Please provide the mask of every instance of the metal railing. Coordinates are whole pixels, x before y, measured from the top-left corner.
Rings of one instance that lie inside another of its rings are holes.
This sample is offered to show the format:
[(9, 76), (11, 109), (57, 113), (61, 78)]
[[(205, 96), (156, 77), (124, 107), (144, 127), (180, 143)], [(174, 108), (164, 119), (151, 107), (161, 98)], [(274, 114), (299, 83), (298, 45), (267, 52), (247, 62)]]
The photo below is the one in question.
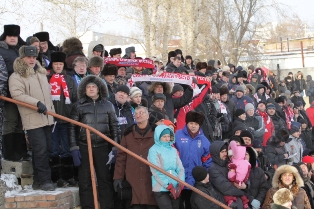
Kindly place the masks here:
[[(173, 179), (210, 201), (216, 204), (225, 209), (231, 209), (231, 208), (210, 196), (201, 191), (197, 189), (191, 185), (168, 173), (159, 167), (153, 164), (122, 146), (103, 134), (97, 130), (85, 124), (79, 122), (60, 115), (50, 111), (47, 111), (47, 114), (52, 116), (84, 128), (86, 129), (87, 140), (89, 159), (92, 184), (93, 192), (94, 203), (95, 209), (99, 208), (98, 202), (98, 198), (96, 184), (96, 178), (94, 170), (93, 158), (90, 134), (91, 131), (96, 134), (119, 149), (125, 152), (129, 155), (135, 158), (145, 164), (157, 170), (167, 176)], [(6, 101), (32, 109), (37, 111), (37, 107), (26, 103), (9, 98), (0, 95), (0, 99)]]

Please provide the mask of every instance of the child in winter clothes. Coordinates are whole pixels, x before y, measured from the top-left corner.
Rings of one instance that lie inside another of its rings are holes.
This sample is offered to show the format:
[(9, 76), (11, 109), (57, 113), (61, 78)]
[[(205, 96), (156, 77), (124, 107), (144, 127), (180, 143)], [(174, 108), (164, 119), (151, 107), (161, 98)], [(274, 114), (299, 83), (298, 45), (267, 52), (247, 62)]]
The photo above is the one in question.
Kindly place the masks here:
[[(149, 149), (148, 156), (148, 161), (157, 166), (163, 169), (167, 172), (177, 177), (183, 181), (185, 181), (185, 172), (183, 166), (176, 149), (171, 146), (175, 142), (174, 137), (174, 133), (171, 128), (165, 125), (158, 125), (155, 130), (154, 136), (155, 144)], [(182, 190), (183, 186), (173, 179), (167, 176), (153, 168), (150, 168), (152, 173), (152, 189), (154, 193), (159, 208), (168, 208), (179, 209), (179, 197)]]
[[(246, 151), (246, 147), (242, 146), (238, 146), (236, 142), (235, 141), (231, 141), (229, 145), (228, 151), (228, 155), (231, 156), (230, 159), (231, 161), (228, 166), (229, 170), (228, 175), (228, 179), (232, 182), (239, 184), (240, 187), (242, 183), (246, 183), (249, 177), (251, 167), (250, 163), (246, 160), (245, 159)], [(230, 206), (235, 202), (237, 201), (237, 197), (233, 196), (224, 196), (226, 203)], [(240, 197), (242, 201), (244, 209), (248, 208), (249, 199), (244, 195)]]

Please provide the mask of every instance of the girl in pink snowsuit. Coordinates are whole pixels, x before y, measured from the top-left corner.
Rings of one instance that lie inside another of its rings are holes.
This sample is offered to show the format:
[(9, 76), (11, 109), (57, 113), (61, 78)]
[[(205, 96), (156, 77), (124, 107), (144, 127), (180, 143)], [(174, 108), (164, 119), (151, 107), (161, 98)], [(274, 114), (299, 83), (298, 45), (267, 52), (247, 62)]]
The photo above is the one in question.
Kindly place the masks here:
[[(228, 151), (228, 155), (232, 157), (230, 157), (230, 162), (228, 165), (229, 170), (228, 175), (228, 179), (232, 182), (239, 184), (240, 187), (242, 183), (246, 183), (249, 177), (251, 167), (250, 163), (246, 160), (245, 159), (246, 151), (246, 147), (242, 146), (238, 146), (236, 142), (235, 141), (231, 141), (229, 145)], [(232, 203), (237, 201), (237, 197), (235, 196), (223, 196), (229, 207)], [(240, 197), (243, 203), (243, 205), (244, 209), (248, 208), (249, 199), (245, 196), (244, 195)]]

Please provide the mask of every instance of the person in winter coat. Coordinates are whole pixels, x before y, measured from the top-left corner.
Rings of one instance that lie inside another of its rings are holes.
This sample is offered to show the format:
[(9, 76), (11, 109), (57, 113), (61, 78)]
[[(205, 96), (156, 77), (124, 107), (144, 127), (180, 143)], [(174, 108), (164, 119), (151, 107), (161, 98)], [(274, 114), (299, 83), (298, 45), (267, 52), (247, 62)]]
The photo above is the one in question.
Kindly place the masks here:
[[(182, 129), (177, 131), (175, 135), (176, 139), (175, 146), (180, 154), (181, 161), (185, 170), (185, 182), (189, 183), (190, 185), (194, 185), (195, 181), (191, 174), (191, 170), (196, 166), (202, 166), (208, 169), (212, 162), (211, 155), (209, 151), (210, 147), (210, 143), (208, 139), (204, 136), (201, 127), (205, 117), (202, 113), (191, 111), (186, 115), (186, 126)], [(185, 208), (191, 208), (190, 202), (191, 190), (185, 188), (182, 192), (181, 202), (180, 205), (182, 205), (185, 201)]]
[(125, 50), (125, 55), (122, 57), (125, 59), (135, 59), (136, 55), (135, 47), (133, 46), (129, 46), (131, 47), (127, 47)]
[(266, 145), (269, 140), (275, 133), (274, 125), (269, 115), (267, 114), (266, 109), (266, 104), (261, 101), (258, 104), (257, 108), (256, 113), (262, 117), (265, 129), (264, 134), (262, 140), (262, 141), (263, 146), (267, 146)]
[(312, 124), (306, 113), (306, 111), (304, 109), (302, 102), (298, 101), (295, 107), (298, 108), (299, 113), (296, 118), (303, 119), (304, 119), (307, 125), (307, 128), (311, 129), (312, 128)]
[(297, 105), (295, 104), (299, 101), (301, 101), (304, 107), (305, 107), (306, 104), (302, 96), (301, 96), (299, 91), (297, 90), (294, 91), (294, 96), (291, 97), (291, 100), (294, 105)]
[(285, 188), (281, 188), (274, 194), (273, 199), (274, 203), (272, 204), (271, 205), (271, 209), (298, 209), (294, 206), (292, 206), (293, 196), (293, 194), (288, 190), (290, 189)]
[(232, 128), (233, 129), (238, 126), (242, 126), (245, 127), (246, 130), (248, 130), (248, 127), (245, 122), (246, 118), (245, 110), (241, 109), (237, 109), (235, 113), (235, 117)]
[(292, 158), (291, 162), (288, 163), (291, 165), (294, 163), (298, 163), (302, 161), (302, 154), (304, 149), (302, 144), (300, 136), (301, 132), (300, 133), (301, 125), (299, 122), (292, 122), (291, 128), (290, 131), (290, 135), (288, 140), (286, 144), (285, 143), (285, 148), (289, 155), (294, 155)]
[(267, 192), (266, 197), (263, 204), (262, 209), (269, 209), (271, 208), (271, 204), (274, 203), (273, 196), (278, 190), (282, 188), (286, 188), (290, 190), (290, 191), (293, 195), (293, 199), (292, 204), (297, 208), (311, 209), (311, 206), (306, 193), (301, 187), (305, 186), (304, 185), (303, 181), (298, 171), (295, 167), (288, 165), (283, 165), (279, 167), (278, 168), (275, 173), (272, 181), (272, 185), (273, 187)]
[(288, 159), (287, 159), (289, 155), (285, 147), (285, 143), (288, 142), (289, 136), (288, 132), (286, 130), (282, 129), (281, 129), (271, 140), (268, 144), (265, 149), (265, 153), (270, 161), (274, 168), (276, 168), (282, 165), (284, 165), (288, 163)]
[[(18, 161), (22, 159), (27, 161), (27, 148), (25, 136), (22, 126), (19, 111), (17, 105), (13, 103), (1, 101), (0, 108), (1, 113), (0, 130), (0, 141), (2, 149), (0, 156), (7, 160), (14, 161)], [(1, 75), (1, 95), (11, 98), (10, 92), (9, 91), (8, 80), (12, 73), (14, 73), (13, 64), (15, 60), (19, 57), (19, 48), (26, 44), (21, 38), (20, 35), (20, 26), (16, 25), (3, 25), (3, 33), (0, 37), (0, 53), (1, 59), (0, 63)]]
[(254, 97), (257, 103), (260, 103), (258, 102), (262, 101), (266, 103), (267, 99), (270, 98), (266, 93), (266, 87), (264, 85), (260, 84), (258, 84), (256, 88), (256, 94), (255, 92)]
[(313, 143), (312, 131), (308, 128), (305, 120), (303, 119), (302, 119), (297, 122), (301, 123), (301, 133), (300, 138), (305, 142), (306, 146), (307, 149), (314, 150)]
[(285, 122), (283, 121), (281, 117), (280, 118), (276, 112), (275, 105), (271, 104), (268, 104), (267, 107), (267, 113), (271, 119), (274, 125), (274, 130), (276, 134), (279, 130), (283, 129), (288, 130), (288, 129)]
[(259, 84), (258, 79), (258, 75), (257, 74), (253, 74), (251, 78), (251, 80), (250, 84), (256, 89), (258, 84)]
[[(154, 138), (155, 144), (149, 149), (148, 156), (148, 161), (164, 170), (169, 173), (179, 178), (180, 180), (185, 181), (185, 174), (183, 166), (179, 156), (176, 149), (171, 145), (175, 143), (174, 132), (168, 126), (164, 125), (160, 125), (156, 127), (154, 134)], [(179, 209), (180, 197), (181, 189), (183, 189), (183, 185), (182, 185), (173, 179), (167, 176), (153, 168), (150, 168), (152, 175), (152, 190), (154, 193), (159, 208)]]
[(114, 48), (110, 49), (109, 53), (110, 57), (115, 58), (121, 58), (122, 51), (121, 48)]
[[(198, 85), (201, 86), (201, 92), (193, 97), (191, 102), (183, 107), (180, 108), (175, 110), (174, 116), (177, 129), (179, 130), (185, 127), (185, 119), (186, 115), (189, 111), (193, 110), (203, 102), (204, 98), (207, 94), (207, 93), (210, 88), (210, 83), (205, 81), (203, 86), (199, 81)], [(182, 97), (184, 93), (184, 89), (183, 88), (180, 84), (176, 84), (173, 88), (171, 94), (172, 94), (172, 98), (178, 98)]]
[(304, 91), (306, 88), (306, 82), (304, 78), (303, 77), (303, 73), (299, 71), (297, 74), (296, 73), (294, 84), (295, 82), (295, 90), (298, 90), (300, 92), (300, 96), (303, 97), (304, 93)]
[[(156, 199), (153, 192), (152, 187), (152, 174), (149, 166), (143, 163), (131, 156), (121, 150), (118, 150), (114, 174), (113, 178), (114, 180), (114, 186), (115, 190), (122, 188), (122, 184), (124, 177), (131, 186), (132, 188), (132, 200), (131, 204), (133, 208), (138, 209), (147, 208), (154, 209), (158, 209)], [(120, 144), (124, 147), (147, 160), (147, 158), (149, 149), (154, 145), (154, 132), (151, 126), (148, 121), (149, 116), (147, 108), (140, 106), (135, 109), (135, 116), (136, 124), (127, 129), (124, 133)]]
[[(246, 151), (246, 147), (242, 146), (238, 146), (236, 142), (235, 141), (231, 141), (228, 148), (228, 153), (230, 160), (229, 164), (228, 165), (229, 170), (228, 173), (228, 178), (230, 182), (239, 184), (240, 185), (243, 183), (247, 183), (248, 180), (251, 167), (250, 163), (245, 159)], [(237, 202), (237, 198), (238, 197), (234, 196), (225, 195), (224, 198), (228, 206), (231, 207), (232, 204)], [(243, 208), (248, 208), (248, 204), (249, 202), (248, 198), (244, 195), (239, 198), (241, 199), (243, 204)]]
[(166, 109), (164, 107), (166, 100), (166, 96), (163, 94), (161, 94), (157, 93), (152, 96), (152, 99), (153, 103), (149, 109), (149, 113), (154, 112), (158, 112), (162, 114), (163, 114), (163, 118), (168, 119), (170, 118), (167, 115)]
[[(62, 51), (67, 55), (66, 62), (66, 63), (69, 68), (73, 66), (73, 64), (74, 60), (78, 57), (83, 57), (87, 59), (83, 52), (83, 45), (81, 41), (77, 38), (73, 37), (65, 40), (62, 45)], [(71, 70), (68, 71), (71, 72)], [(87, 64), (86, 65), (87, 67)]]
[(103, 58), (102, 59), (103, 61), (104, 53), (104, 45), (100, 43), (102, 42), (96, 41), (92, 41), (89, 43), (88, 50), (88, 58), (91, 59), (91, 58), (96, 56), (97, 57)]
[(284, 93), (288, 90), (286, 85), (285, 80), (282, 80), (278, 86), (278, 90), (280, 95)]
[(266, 179), (264, 172), (261, 168), (260, 165), (257, 165), (257, 161), (256, 154), (255, 150), (251, 147), (246, 147), (246, 160), (250, 162), (251, 167), (249, 175), (249, 179), (250, 185), (248, 189), (247, 190), (247, 195), (249, 200), (249, 204), (252, 208), (253, 209), (259, 209), (262, 204), (263, 204), (266, 194), (268, 190)]
[(229, 139), (232, 135), (232, 125), (234, 117), (234, 114), (236, 110), (235, 106), (232, 100), (229, 100), (228, 95), (228, 88), (224, 86), (219, 89), (220, 91), (220, 100), (222, 104), (223, 102), (226, 111), (225, 112), (227, 113), (223, 113), (224, 111), (222, 110), (224, 118), (223, 122), (221, 123), (222, 127), (222, 139)]
[(271, 69), (269, 72), (269, 74), (268, 78), (269, 84), (271, 89), (275, 92), (277, 91), (278, 84), (277, 79), (277, 77)]
[(120, 128), (121, 134), (119, 135), (123, 134), (125, 129), (126, 129), (134, 124), (134, 111), (132, 107), (128, 101), (127, 102), (130, 93), (130, 89), (126, 86), (119, 86), (116, 91), (117, 91), (114, 98), (109, 98), (109, 100), (113, 105), (118, 121), (118, 124)]
[(48, 57), (49, 61), (51, 60), (51, 55), (55, 50), (56, 52), (56, 48), (50, 41), (49, 33), (47, 32), (37, 32), (39, 33), (35, 33), (33, 36), (38, 38), (40, 41), (40, 48), (44, 56)]
[[(149, 94), (146, 98), (148, 102), (148, 104), (149, 108), (152, 104), (152, 97), (153, 95), (158, 93), (166, 95), (166, 99), (164, 107), (166, 110), (168, 116), (170, 121), (174, 122), (174, 110), (183, 107), (191, 102), (193, 95), (193, 90), (190, 86), (186, 85), (182, 85), (182, 86), (185, 90), (183, 96), (179, 98), (172, 98), (170, 84), (165, 82), (152, 82), (148, 89)], [(197, 83), (196, 79), (195, 78), (193, 82)]]
[(264, 172), (268, 171), (272, 173), (274, 172), (273, 166), (265, 153), (264, 149), (262, 145), (261, 141), (254, 139), (252, 143), (252, 147), (253, 147), (257, 154), (257, 158), (256, 161), (258, 165), (258, 167), (262, 169)]
[[(56, 113), (69, 118), (72, 106), (77, 100), (77, 88), (74, 79), (70, 76), (66, 74), (66, 69), (67, 67), (65, 62), (66, 56), (63, 52), (52, 52), (51, 55), (51, 61), (47, 68), (50, 69), (50, 74), (46, 77), (48, 77), (48, 81), (51, 87), (51, 97)], [(69, 170), (68, 174), (66, 168), (73, 166), (73, 161), (71, 153), (70, 148), (67, 131), (69, 123), (65, 121), (55, 118), (55, 125), (53, 131), (51, 135), (51, 152), (50, 157), (52, 170), (56, 170), (51, 172), (59, 174), (56, 176), (58, 181), (57, 184), (59, 187), (63, 187), (68, 183), (64, 181), (71, 179), (72, 186), (74, 182), (72, 171), (68, 169)]]
[(314, 80), (313, 82), (312, 77), (311, 75), (307, 75), (306, 78), (306, 87), (305, 92), (307, 97), (308, 95), (309, 99), (309, 103), (311, 104), (314, 100)]
[[(42, 67), (47, 68), (47, 66), (48, 66), (51, 59), (51, 57), (49, 58), (43, 53), (43, 49), (42, 51), (40, 45), (40, 40), (36, 37), (31, 36), (26, 39), (26, 45), (31, 46), (35, 46), (39, 52), (37, 58), (37, 59), (42, 66)], [(49, 70), (47, 70), (47, 73), (49, 73)], [(46, 44), (45, 42), (44, 44)]]
[[(86, 76), (80, 83), (78, 90), (78, 101), (71, 110), (70, 119), (83, 123), (92, 127), (109, 137), (116, 142), (119, 142), (120, 135), (120, 130), (116, 114), (112, 104), (108, 100), (108, 91), (103, 81), (99, 77), (93, 76)], [(87, 137), (85, 129), (70, 123), (68, 129), (70, 144), (70, 150), (72, 154), (74, 165), (79, 167), (78, 172), (79, 186), (79, 190), (81, 205), (84, 208), (94, 208), (93, 196), (87, 143)], [(101, 207), (114, 208), (112, 183), (110, 179), (110, 174), (109, 165), (104, 164), (109, 160), (108, 154), (110, 153), (112, 146), (102, 138), (91, 132), (92, 145), (95, 171), (97, 176), (99, 199)]]
[(294, 92), (295, 88), (296, 88), (295, 85), (294, 81), (293, 74), (292, 72), (289, 72), (287, 77), (284, 78), (284, 80), (288, 91), (289, 90), (290, 92)]
[[(303, 189), (305, 190), (309, 200), (312, 209), (313, 208), (314, 208), (313, 196), (314, 192), (314, 185), (311, 181), (312, 172), (313, 171), (309, 170), (309, 166), (305, 163), (303, 162), (297, 163), (299, 164), (294, 165), (299, 171), (300, 175), (301, 175), (304, 182), (304, 185)], [(314, 160), (314, 158), (311, 159)]]
[(188, 55), (185, 57), (185, 68), (186, 68), (191, 71), (194, 71), (195, 69), (195, 64), (194, 66), (192, 56)]
[(177, 56), (176, 56), (172, 59), (174, 60), (170, 62), (166, 67), (166, 72), (171, 73), (182, 73), (181, 68), (180, 70), (181, 62), (181, 58)]
[(212, 164), (209, 170), (208, 169), (209, 175), (209, 177), (213, 186), (218, 190), (220, 194), (224, 195), (235, 196), (237, 197), (237, 201), (235, 205), (236, 205), (238, 209), (243, 209), (243, 205), (241, 199), (239, 198), (245, 194), (244, 190), (245, 188), (246, 190), (247, 186), (244, 182), (240, 187), (238, 184), (234, 184), (228, 180), (228, 164), (227, 153), (228, 145), (226, 142), (220, 141), (216, 141), (211, 144), (210, 150), (211, 156), (213, 160)]
[[(222, 195), (218, 192), (216, 188), (214, 188), (210, 181), (208, 172), (205, 167), (199, 166), (193, 167), (192, 174), (195, 181), (194, 187), (198, 189), (208, 195), (225, 204), (225, 202)], [(209, 208), (214, 209), (222, 209), (221, 207), (211, 201), (210, 201), (206, 199), (200, 195), (194, 192), (192, 192), (191, 199), (191, 205), (192, 209), (205, 209)]]
[(114, 82), (117, 74), (118, 69), (116, 65), (110, 64), (106, 64), (101, 72), (101, 77), (107, 86), (109, 93), (109, 99), (111, 99), (115, 98), (115, 95), (117, 91), (118, 86), (119, 85)]
[(243, 110), (245, 109), (245, 105), (249, 103), (253, 104), (254, 106), (254, 103), (252, 99), (247, 96), (244, 95), (244, 88), (242, 86), (238, 86), (236, 90), (236, 96), (232, 99), (235, 104), (237, 110), (238, 109), (243, 109)]
[(259, 139), (257, 140), (263, 141), (263, 137), (265, 132), (265, 128), (263, 120), (263, 118), (256, 113), (255, 114), (255, 109), (253, 105), (249, 103), (245, 106), (246, 116), (245, 124), (249, 127), (250, 132), (253, 134), (254, 138), (255, 139)]
[(9, 79), (9, 89), (13, 99), (33, 105), (38, 107), (37, 112), (26, 107), (18, 106), (18, 109), (21, 116), (23, 127), (27, 132), (29, 140), (32, 145), (32, 161), (34, 173), (34, 178), (33, 189), (41, 189), (47, 191), (51, 191), (55, 189), (54, 185), (51, 182), (51, 171), (49, 165), (49, 156), (51, 149), (51, 126), (54, 122), (52, 116), (46, 114), (47, 110), (54, 112), (54, 108), (50, 93), (50, 87), (46, 75), (46, 70), (40, 66), (39, 62), (36, 60), (37, 54), (37, 48), (33, 46), (22, 46), (19, 50), (20, 55), (14, 62), (13, 66), (14, 70)]
[(131, 87), (130, 90), (130, 99), (131, 99), (130, 103), (133, 108), (134, 109), (139, 106), (141, 106), (148, 107), (147, 100), (143, 98), (142, 97), (142, 90), (140, 88), (136, 87)]

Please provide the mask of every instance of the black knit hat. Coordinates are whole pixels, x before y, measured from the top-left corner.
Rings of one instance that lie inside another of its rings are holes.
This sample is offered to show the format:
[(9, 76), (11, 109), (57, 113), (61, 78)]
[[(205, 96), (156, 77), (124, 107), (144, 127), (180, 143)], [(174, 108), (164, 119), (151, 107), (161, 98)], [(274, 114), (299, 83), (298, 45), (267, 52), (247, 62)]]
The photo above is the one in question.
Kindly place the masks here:
[(192, 175), (196, 182), (200, 182), (204, 180), (207, 176), (208, 175), (208, 171), (202, 166), (197, 166), (195, 167), (194, 167), (192, 171)]
[(162, 113), (158, 112), (154, 112), (156, 111), (152, 112), (149, 114), (149, 120), (148, 118), (149, 124), (154, 124), (159, 121), (166, 118), (164, 116)]
[(164, 100), (166, 103), (166, 96), (164, 94), (160, 93), (157, 93), (152, 96), (152, 100), (153, 104), (156, 100), (160, 99), (158, 100)]
[(242, 137), (238, 136), (233, 136), (229, 139), (229, 143), (232, 141), (234, 141), (239, 142), (242, 146), (244, 143), (244, 141)]
[(179, 84), (178, 84), (174, 85), (174, 86), (171, 93), (172, 95), (178, 91), (184, 91), (183, 87)]
[(124, 85), (120, 85), (117, 89), (116, 92), (120, 92), (119, 91), (126, 93), (128, 96), (130, 94), (130, 90), (128, 86)]
[(262, 148), (262, 145), (260, 140), (256, 139), (254, 140), (253, 140), (252, 144), (253, 148)]
[(235, 116), (238, 117), (243, 114), (245, 114), (245, 110), (241, 109), (237, 109), (235, 112)]
[(243, 130), (240, 135), (240, 137), (248, 137), (252, 140), (253, 140), (253, 136), (251, 132), (247, 130)]

